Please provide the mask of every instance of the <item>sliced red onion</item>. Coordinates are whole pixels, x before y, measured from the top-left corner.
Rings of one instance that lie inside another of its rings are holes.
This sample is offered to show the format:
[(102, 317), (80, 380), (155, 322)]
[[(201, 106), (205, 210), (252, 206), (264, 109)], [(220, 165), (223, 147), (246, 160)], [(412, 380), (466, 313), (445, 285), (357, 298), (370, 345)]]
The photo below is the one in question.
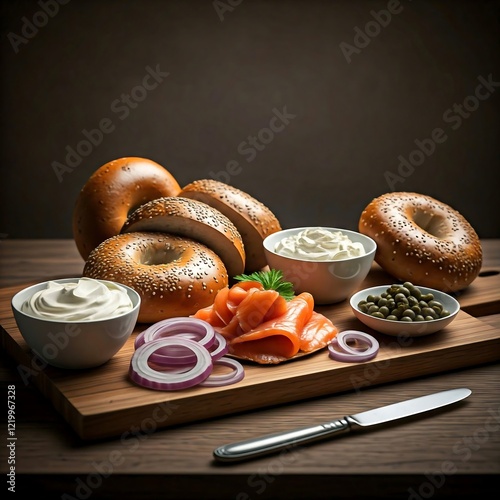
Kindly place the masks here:
[[(180, 318), (171, 318), (157, 322), (136, 336), (134, 345), (136, 349), (142, 345), (156, 339), (175, 336), (193, 340), (208, 349), (212, 347), (215, 341), (215, 332), (212, 326), (208, 322), (195, 318), (184, 317)], [(164, 349), (160, 349), (151, 356), (151, 361), (160, 364), (176, 364), (183, 365), (195, 362), (195, 356), (182, 346), (175, 348), (169, 348), (168, 353)]]
[[(364, 332), (352, 330), (349, 330), (338, 333), (337, 335), (328, 346), (329, 354), (332, 359), (345, 362), (362, 362), (367, 361), (375, 357), (379, 351), (379, 343), (374, 337)], [(351, 340), (358, 341), (362, 343), (365, 349), (361, 350), (349, 346), (347, 342)]]
[[(186, 317), (166, 319), (152, 325), (142, 332), (138, 334), (135, 340), (135, 351), (132, 357), (129, 372), (131, 379), (139, 385), (158, 390), (178, 390), (200, 385), (211, 387), (216, 387), (236, 383), (244, 377), (244, 368), (238, 361), (224, 357), (230, 349), (224, 336), (214, 330), (209, 323), (196, 318)], [(212, 375), (214, 364), (229, 366), (233, 371), (220, 375)]]
[[(129, 370), (129, 376), (135, 383), (148, 388), (158, 390), (180, 390), (192, 387), (199, 384), (207, 379), (213, 370), (213, 364), (211, 356), (207, 349), (193, 340), (177, 337), (175, 338), (162, 338), (149, 341), (140, 346), (133, 354)], [(180, 346), (190, 350), (196, 357), (196, 362), (192, 365), (187, 367), (186, 371), (180, 372), (176, 370), (172, 372), (154, 370), (148, 363), (149, 357), (159, 349)]]
[(207, 322), (197, 318), (187, 317), (177, 317), (175, 318), (169, 318), (155, 323), (145, 330), (138, 334), (135, 340), (135, 348), (151, 340), (161, 337), (180, 334), (184, 334), (190, 337), (194, 337), (199, 342), (208, 347), (214, 342), (214, 328)]
[[(191, 353), (186, 353), (186, 348), (179, 346), (168, 350), (168, 354), (153, 353), (149, 361), (158, 366), (164, 365), (172, 367), (175, 365), (182, 367), (193, 363), (196, 361), (196, 357)], [(229, 347), (225, 338), (219, 333), (215, 332), (215, 341), (208, 349), (213, 361), (216, 361), (228, 353)], [(183, 333), (178, 335), (182, 338), (185, 338)], [(164, 352), (163, 348), (160, 352)], [(173, 337), (177, 337), (174, 334)]]
[(213, 373), (205, 380), (199, 384), (200, 386), (209, 387), (216, 387), (233, 384), (242, 380), (245, 374), (243, 366), (237, 360), (229, 358), (223, 357), (214, 362), (215, 365), (223, 365), (231, 367), (233, 370), (228, 373), (217, 375)]
[(218, 360), (228, 353), (229, 347), (225, 338), (221, 333), (215, 332), (215, 340), (214, 344), (210, 347), (209, 351), (211, 355), (214, 362)]

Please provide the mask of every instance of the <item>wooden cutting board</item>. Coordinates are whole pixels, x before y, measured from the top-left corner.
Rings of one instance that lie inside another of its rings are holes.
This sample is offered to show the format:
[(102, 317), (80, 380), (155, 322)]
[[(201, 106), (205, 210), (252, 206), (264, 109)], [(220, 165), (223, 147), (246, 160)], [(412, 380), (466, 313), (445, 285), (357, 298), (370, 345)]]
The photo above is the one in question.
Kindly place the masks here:
[[(140, 429), (144, 434), (160, 428), (346, 391), (360, 391), (366, 387), (500, 360), (500, 330), (484, 323), (461, 310), (455, 320), (445, 329), (433, 335), (403, 341), (371, 331), (354, 317), (347, 302), (330, 306), (317, 307), (318, 311), (329, 317), (339, 330), (354, 329), (363, 330), (374, 335), (380, 341), (381, 349), (376, 359), (363, 363), (340, 363), (329, 358), (327, 349), (274, 367), (245, 363), (245, 379), (236, 384), (219, 388), (204, 388), (198, 387), (176, 392), (164, 392), (146, 389), (135, 385), (127, 378), (135, 335), (144, 328), (138, 327), (127, 343), (113, 359), (103, 366), (88, 370), (69, 371), (41, 365), (33, 356), (19, 332), (11, 311), (10, 299), (22, 286), (0, 289), (0, 317), (2, 346), (18, 363), (18, 372), (25, 383), (33, 383), (52, 403), (78, 435), (85, 440), (122, 436), (126, 437)], [(499, 312), (498, 287), (490, 288), (492, 281), (476, 282), (465, 300), (469, 307), (481, 307)], [(389, 283), (383, 276), (371, 273), (365, 286)], [(482, 290), (486, 285), (489, 291)]]

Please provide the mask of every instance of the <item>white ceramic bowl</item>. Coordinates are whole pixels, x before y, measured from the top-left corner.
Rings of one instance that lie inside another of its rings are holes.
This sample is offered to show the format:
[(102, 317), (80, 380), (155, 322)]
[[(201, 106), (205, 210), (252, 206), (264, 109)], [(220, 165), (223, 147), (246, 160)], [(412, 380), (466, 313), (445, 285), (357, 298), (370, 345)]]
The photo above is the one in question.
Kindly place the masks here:
[(263, 243), (267, 262), (270, 268), (281, 270), (286, 280), (292, 282), (296, 293), (307, 292), (311, 293), (317, 305), (337, 303), (347, 299), (354, 291), (358, 290), (371, 268), (376, 250), (376, 244), (374, 240), (360, 233), (340, 228), (323, 227), (321, 228), (334, 232), (339, 231), (348, 236), (351, 241), (361, 243), (366, 251), (365, 255), (341, 260), (320, 262), (296, 258), (285, 257), (275, 252), (275, 245), (284, 238), (295, 235), (304, 230), (314, 228), (312, 226), (281, 230), (266, 237)]
[(354, 294), (350, 299), (350, 305), (354, 314), (362, 323), (376, 331), (387, 335), (413, 337), (423, 336), (438, 332), (443, 329), (453, 321), (457, 315), (460, 309), (460, 304), (455, 298), (443, 292), (433, 289), (421, 286), (417, 286), (423, 294), (432, 293), (435, 300), (439, 301), (450, 313), (447, 317), (428, 321), (412, 322), (405, 322), (389, 320), (375, 317), (361, 311), (358, 306), (359, 302), (371, 295), (379, 295), (387, 290), (392, 285), (385, 285), (368, 288), (360, 291)]
[[(35, 293), (47, 287), (48, 282), (43, 282), (24, 289), (17, 293), (11, 300), (11, 306), (17, 325), (22, 336), (30, 348), (45, 362), (55, 367), (69, 369), (82, 369), (100, 366), (112, 358), (126, 342), (131, 335), (137, 322), (141, 300), (139, 294), (131, 288), (117, 283), (112, 284), (125, 288), (133, 304), (133, 309), (121, 315), (102, 320), (78, 321), (65, 322), (35, 317), (21, 311), (22, 304)], [(81, 278), (66, 278), (62, 279), (50, 280), (60, 283), (74, 282)], [(104, 280), (97, 280), (106, 283)]]

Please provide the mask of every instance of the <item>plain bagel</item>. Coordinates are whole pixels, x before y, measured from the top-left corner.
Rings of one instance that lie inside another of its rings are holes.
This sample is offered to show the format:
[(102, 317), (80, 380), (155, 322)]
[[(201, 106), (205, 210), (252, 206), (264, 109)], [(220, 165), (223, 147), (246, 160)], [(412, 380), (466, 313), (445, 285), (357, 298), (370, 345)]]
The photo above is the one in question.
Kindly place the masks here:
[(359, 231), (375, 240), (377, 247), (375, 260), (383, 269), (398, 279), (447, 292), (458, 291), (468, 286), (479, 274), (482, 263), (482, 250), (479, 238), (472, 226), (461, 214), (449, 206), (429, 196), (410, 192), (395, 192), (385, 194), (376, 198), (369, 203), (362, 213), (359, 222)]
[(129, 233), (137, 231), (146, 232), (155, 231), (174, 234), (197, 240), (213, 250), (222, 260), (231, 278), (242, 273), (245, 267), (245, 250), (241, 236), (232, 222), (225, 216), (217, 210), (201, 202), (177, 196), (178, 197), (166, 197), (153, 200), (141, 206), (130, 215), (123, 226), (122, 233)]
[(166, 196), (176, 196), (180, 190), (179, 184), (169, 171), (154, 161), (138, 157), (124, 157), (106, 163), (93, 173), (80, 192), (73, 211), (73, 236), (80, 255), (85, 261), (93, 249), (103, 241), (112, 236), (119, 234), (128, 216), (134, 209), (151, 200)]
[(192, 315), (201, 308), (210, 306), (219, 290), (227, 286), (228, 282), (227, 272), (220, 258), (211, 250), (200, 243), (189, 239), (167, 234), (133, 232), (135, 233), (116, 235), (104, 241), (93, 250), (84, 266), (83, 275), (91, 278), (108, 280), (129, 286), (137, 291), (141, 297), (141, 303), (138, 320), (142, 323), (152, 323), (172, 317)]
[(282, 229), (278, 220), (268, 207), (245, 192), (232, 186), (213, 179), (201, 179), (187, 185), (180, 191), (179, 196), (194, 199), (205, 203), (217, 209), (231, 220), (241, 234), (245, 248), (246, 256), (245, 272), (250, 273), (260, 270), (267, 265), (263, 244), (265, 237)]

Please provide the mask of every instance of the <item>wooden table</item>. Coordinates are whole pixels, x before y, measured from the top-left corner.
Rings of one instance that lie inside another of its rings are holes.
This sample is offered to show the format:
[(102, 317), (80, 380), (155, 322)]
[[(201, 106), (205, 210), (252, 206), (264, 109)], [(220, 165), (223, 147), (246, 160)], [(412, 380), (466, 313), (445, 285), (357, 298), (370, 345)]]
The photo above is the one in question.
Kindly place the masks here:
[[(132, 428), (127, 436), (91, 442), (83, 442), (35, 386), (24, 384), (13, 359), (2, 352), (0, 370), (3, 393), (7, 395), (10, 386), (15, 385), (15, 428), (16, 438), (14, 456), (4, 444), (1, 465), (2, 474), (9, 470), (8, 458), (15, 458), (15, 490), (41, 494), (50, 498), (152, 498), (234, 499), (275, 498), (299, 499), (328, 498), (490, 498), (500, 485), (500, 363), (495, 363), (400, 381), (314, 399), (154, 431)], [(217, 464), (211, 459), (214, 447), (243, 438), (320, 422), (409, 398), (449, 388), (468, 386), (474, 395), (451, 409), (434, 413), (431, 417), (411, 419), (403, 423), (295, 449), (285, 453), (231, 465)], [(81, 274), (83, 265), (72, 240), (5, 240), (0, 243), (0, 286), (4, 287)], [(492, 302), (487, 308), (477, 304), (467, 307), (467, 295), (462, 298), (468, 313), (500, 329), (500, 303)], [(485, 255), (483, 267), (487, 275), (500, 271), (500, 240), (484, 240), (483, 245)], [(7, 436), (7, 411), (3, 410), (3, 430)]]

